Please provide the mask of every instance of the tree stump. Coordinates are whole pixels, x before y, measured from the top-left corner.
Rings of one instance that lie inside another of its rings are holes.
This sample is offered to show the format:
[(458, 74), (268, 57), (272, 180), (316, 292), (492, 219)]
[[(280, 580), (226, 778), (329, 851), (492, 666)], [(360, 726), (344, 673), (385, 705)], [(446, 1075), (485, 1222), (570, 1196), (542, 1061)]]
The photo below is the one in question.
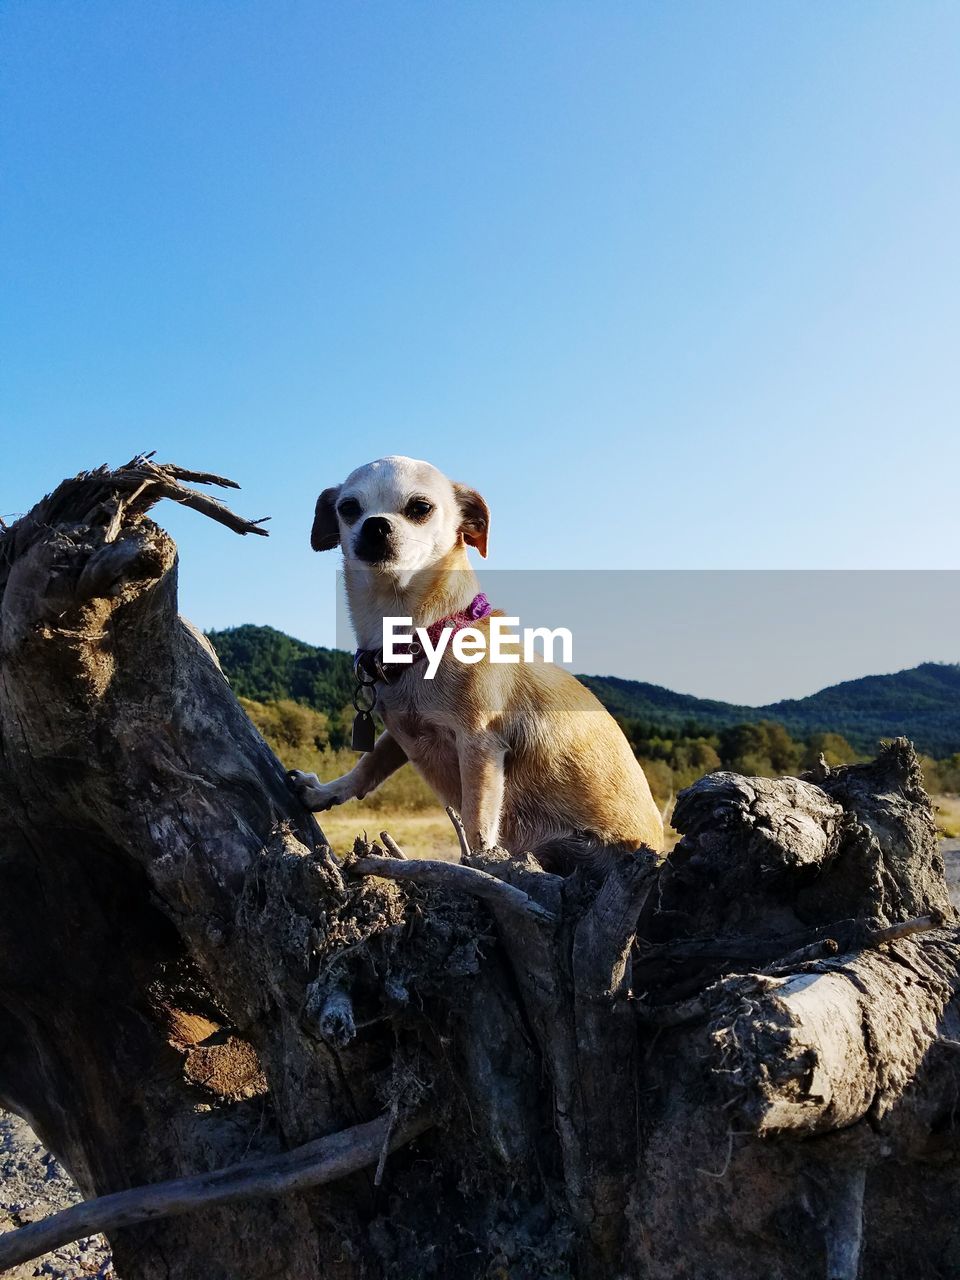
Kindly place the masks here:
[[(0, 1103), (26, 1117), (90, 1199), (78, 1235), (105, 1223), (122, 1280), (302, 1280), (306, 1277), (708, 1277), (712, 1280), (933, 1277), (960, 1273), (960, 1241), (950, 1212), (957, 1199), (960, 950), (931, 808), (912, 747), (897, 739), (870, 764), (773, 781), (717, 772), (682, 793), (674, 821), (683, 838), (667, 859), (642, 852), (561, 878), (500, 850), (464, 850), (459, 864), (408, 861), (387, 839), (338, 862), (286, 783), (284, 771), (238, 706), (207, 642), (177, 615), (177, 549), (147, 513), (166, 496), (243, 533), (263, 532), (192, 486), (227, 481), (140, 458), (70, 479), (0, 536)], [(34, 1226), (0, 1239), (0, 1266), (33, 1256), (50, 1241)]]

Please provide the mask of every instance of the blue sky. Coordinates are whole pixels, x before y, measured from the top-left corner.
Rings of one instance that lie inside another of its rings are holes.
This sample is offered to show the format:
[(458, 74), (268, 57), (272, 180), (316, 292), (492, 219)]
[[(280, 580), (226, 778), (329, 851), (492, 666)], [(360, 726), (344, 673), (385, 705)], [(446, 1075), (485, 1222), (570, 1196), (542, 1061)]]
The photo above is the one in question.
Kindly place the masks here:
[[(334, 557), (313, 556), (307, 542), (314, 495), (360, 462), (393, 451), (424, 457), (485, 492), (493, 511), (493, 568), (955, 568), (958, 442), (960, 7), (952, 3), (493, 3), (260, 3), (7, 0), (0, 10), (0, 427), (4, 442), (0, 514), (19, 512), (68, 473), (150, 448), (185, 465), (220, 470), (240, 481), (239, 510), (273, 517), (271, 539), (242, 539), (172, 506), (159, 514), (181, 543), (183, 610), (205, 627), (264, 621), (320, 643), (334, 640)], [(919, 657), (957, 658), (950, 637)], [(710, 691), (729, 697), (719, 670)]]

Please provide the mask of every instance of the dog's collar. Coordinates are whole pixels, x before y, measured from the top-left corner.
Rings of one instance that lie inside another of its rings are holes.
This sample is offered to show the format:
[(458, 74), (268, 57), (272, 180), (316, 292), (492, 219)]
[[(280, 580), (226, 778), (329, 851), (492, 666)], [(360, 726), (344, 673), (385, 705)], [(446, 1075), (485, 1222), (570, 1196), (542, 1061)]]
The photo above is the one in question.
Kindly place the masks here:
[[(396, 676), (409, 668), (411, 663), (383, 663), (383, 648), (373, 649), (357, 648), (354, 657), (354, 671), (360, 684), (390, 683)], [(442, 632), (447, 629), (457, 632), (490, 615), (494, 610), (483, 592), (477, 594), (465, 609), (438, 619), (425, 629), (432, 646), (436, 646)], [(414, 664), (425, 658), (423, 647), (416, 639), (407, 643)]]

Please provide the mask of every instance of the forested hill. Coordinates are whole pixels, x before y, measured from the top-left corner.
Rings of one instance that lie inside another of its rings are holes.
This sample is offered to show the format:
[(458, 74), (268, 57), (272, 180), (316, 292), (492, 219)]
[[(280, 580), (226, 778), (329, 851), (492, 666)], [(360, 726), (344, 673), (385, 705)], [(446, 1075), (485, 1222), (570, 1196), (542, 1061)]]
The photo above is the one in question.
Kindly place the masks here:
[(344, 651), (309, 645), (269, 626), (242, 625), (238, 627), (206, 633), (217, 652), (224, 671), (237, 695), (262, 702), (290, 699), (302, 701), (327, 714), (338, 714), (352, 699), (354, 688), (351, 655)]
[(741, 706), (679, 694), (655, 685), (612, 677), (580, 677), (613, 713), (623, 718), (642, 720), (676, 732), (690, 727), (691, 721), (704, 730), (718, 730), (737, 723), (754, 723), (765, 720), (780, 722), (797, 738), (821, 731), (839, 733), (860, 750), (873, 751), (879, 738), (903, 734), (912, 739), (921, 751), (940, 758), (960, 751), (960, 665), (930, 662), (895, 674), (867, 676), (834, 685), (801, 699), (787, 699), (759, 707)]
[[(652, 684), (615, 677), (581, 676), (613, 714), (624, 719), (643, 722), (665, 733), (690, 733), (693, 729), (712, 732), (738, 724), (775, 720), (799, 737), (822, 731), (839, 733), (859, 749), (871, 751), (879, 738), (904, 734), (914, 740), (920, 750), (941, 758), (960, 751), (960, 664), (925, 663), (913, 669), (843, 682), (801, 699), (785, 700), (760, 707), (742, 706), (678, 693)], [(332, 715), (339, 713), (352, 697), (351, 656), (345, 652), (309, 645), (270, 627), (248, 625), (207, 633), (237, 694), (263, 703), (289, 697)]]

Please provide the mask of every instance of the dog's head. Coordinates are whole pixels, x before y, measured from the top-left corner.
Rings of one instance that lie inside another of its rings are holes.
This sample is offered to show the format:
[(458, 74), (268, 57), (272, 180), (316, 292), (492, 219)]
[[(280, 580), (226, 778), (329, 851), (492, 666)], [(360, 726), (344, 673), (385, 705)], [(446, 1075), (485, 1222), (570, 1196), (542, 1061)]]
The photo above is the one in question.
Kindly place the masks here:
[(366, 464), (352, 472), (344, 483), (324, 490), (318, 498), (310, 542), (316, 552), (341, 546), (346, 561), (386, 571), (412, 572), (436, 563), (461, 541), (478, 549), (482, 557), (486, 555), (489, 518), (487, 503), (475, 490), (452, 482), (429, 463), (395, 455)]

